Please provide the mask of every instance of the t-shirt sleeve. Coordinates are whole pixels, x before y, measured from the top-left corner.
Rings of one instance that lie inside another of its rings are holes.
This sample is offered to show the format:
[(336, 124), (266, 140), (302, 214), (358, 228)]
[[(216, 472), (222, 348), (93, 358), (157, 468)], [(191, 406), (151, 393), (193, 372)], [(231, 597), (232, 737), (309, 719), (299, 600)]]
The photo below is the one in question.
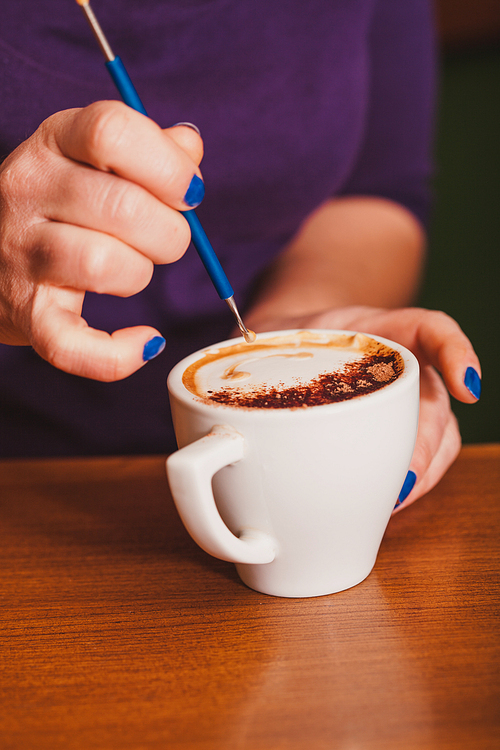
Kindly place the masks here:
[(436, 48), (432, 9), (428, 0), (381, 0), (377, 3), (369, 34), (370, 65), (369, 96), (364, 133), (359, 153), (349, 176), (341, 191), (343, 195), (376, 195), (390, 199), (407, 207), (425, 225), (428, 220), (431, 202), (430, 180), (432, 169), (436, 64)]

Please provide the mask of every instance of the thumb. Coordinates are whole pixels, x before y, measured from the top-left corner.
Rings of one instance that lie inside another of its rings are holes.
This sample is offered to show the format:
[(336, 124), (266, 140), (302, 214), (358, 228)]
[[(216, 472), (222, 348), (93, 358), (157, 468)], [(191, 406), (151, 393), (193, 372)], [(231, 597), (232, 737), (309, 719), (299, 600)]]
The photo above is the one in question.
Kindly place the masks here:
[(90, 327), (79, 313), (54, 301), (44, 311), (32, 337), (32, 346), (40, 356), (54, 366), (68, 373), (105, 382), (112, 382), (126, 378), (164, 350), (165, 340), (156, 329), (146, 326), (139, 326), (117, 330), (112, 334)]

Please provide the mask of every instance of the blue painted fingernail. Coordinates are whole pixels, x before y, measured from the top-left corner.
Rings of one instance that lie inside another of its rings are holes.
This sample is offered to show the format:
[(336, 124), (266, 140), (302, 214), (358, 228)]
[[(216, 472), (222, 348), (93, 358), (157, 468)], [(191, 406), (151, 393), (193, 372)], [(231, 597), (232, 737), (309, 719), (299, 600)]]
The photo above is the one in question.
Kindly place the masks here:
[(194, 208), (198, 206), (203, 199), (205, 192), (205, 187), (202, 179), (196, 175), (194, 175), (189, 186), (187, 191), (184, 197), (184, 201), (189, 207)]
[(165, 339), (160, 336), (155, 336), (145, 344), (143, 351), (143, 361), (147, 362), (154, 358), (158, 355), (164, 350), (166, 343)]
[(415, 485), (417, 477), (415, 473), (410, 470), (407, 474), (403, 486), (399, 495), (398, 500), (395, 506), (396, 508), (400, 506), (406, 499)]
[(481, 380), (476, 370), (472, 367), (468, 367), (465, 374), (464, 383), (466, 387), (473, 396), (477, 399), (479, 399), (481, 394)]

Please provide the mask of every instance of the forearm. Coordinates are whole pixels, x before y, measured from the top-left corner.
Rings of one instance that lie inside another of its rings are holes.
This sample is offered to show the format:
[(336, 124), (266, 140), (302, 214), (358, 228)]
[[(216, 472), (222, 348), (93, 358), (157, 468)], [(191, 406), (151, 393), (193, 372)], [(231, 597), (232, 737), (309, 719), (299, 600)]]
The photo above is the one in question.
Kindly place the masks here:
[(265, 327), (266, 321), (304, 316), (330, 309), (352, 305), (366, 305), (389, 308), (404, 306), (413, 302), (419, 284), (424, 258), (425, 235), (417, 219), (402, 206), (380, 198), (355, 196), (330, 200), (308, 218), (300, 230), (265, 275), (252, 307), (246, 317), (250, 326)]

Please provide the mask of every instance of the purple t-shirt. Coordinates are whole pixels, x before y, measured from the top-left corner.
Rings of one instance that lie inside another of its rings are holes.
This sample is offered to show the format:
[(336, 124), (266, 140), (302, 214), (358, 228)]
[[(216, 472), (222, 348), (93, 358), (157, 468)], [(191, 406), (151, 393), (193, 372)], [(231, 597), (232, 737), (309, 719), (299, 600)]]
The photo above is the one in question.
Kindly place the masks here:
[[(150, 116), (163, 127), (182, 121), (197, 123), (204, 139), (205, 157), (201, 165), (207, 194), (197, 212), (231, 282), (239, 308), (244, 310), (256, 279), (296, 231), (304, 218), (330, 196), (356, 194), (384, 196), (406, 206), (425, 222), (428, 208), (434, 77), (434, 41), (428, 0), (311, 0), (305, 2), (246, 0), (101, 0), (94, 9), (114, 51), (123, 60)], [(0, 452), (5, 456), (59, 455), (166, 452), (174, 448), (165, 381), (173, 364), (188, 353), (228, 336), (234, 324), (230, 312), (218, 296), (192, 246), (177, 264), (157, 267), (149, 288), (128, 300), (88, 293), (83, 312), (90, 325), (107, 330), (143, 324), (156, 326), (168, 340), (165, 352), (123, 382), (105, 384), (61, 373), (28, 348), (0, 345)], [(119, 98), (103, 64), (103, 58), (77, 4), (65, 0), (24, 0), (4, 7), (0, 35), (0, 157), (4, 157), (35, 130), (41, 121), (58, 110), (84, 106), (96, 100)]]

